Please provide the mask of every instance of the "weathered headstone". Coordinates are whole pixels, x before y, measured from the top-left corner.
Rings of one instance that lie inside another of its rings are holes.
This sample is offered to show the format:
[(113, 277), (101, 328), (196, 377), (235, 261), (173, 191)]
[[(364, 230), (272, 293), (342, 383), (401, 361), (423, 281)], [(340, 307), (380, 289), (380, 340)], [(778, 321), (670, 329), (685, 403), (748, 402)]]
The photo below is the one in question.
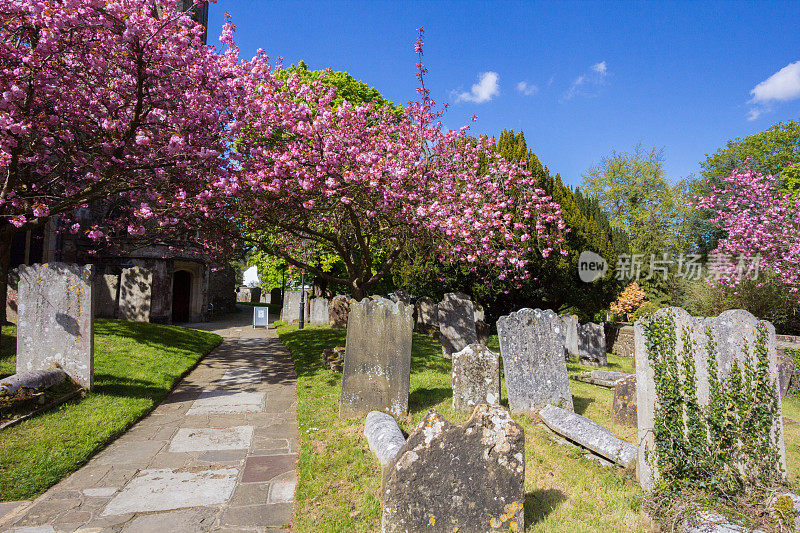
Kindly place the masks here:
[(331, 300), (329, 310), (329, 321), (332, 328), (337, 329), (343, 329), (347, 327), (350, 307), (350, 297), (345, 295), (337, 295)]
[(310, 299), (309, 310), (310, 308), (309, 319), (309, 323), (312, 325), (327, 325), (330, 323), (329, 310), (329, 300), (326, 298), (318, 297)]
[[(654, 436), (656, 425), (656, 408), (663, 399), (659, 398), (656, 386), (656, 369), (672, 365), (682, 369), (685, 364), (693, 364), (696, 401), (700, 409), (705, 409), (712, 400), (711, 389), (715, 382), (718, 387), (732, 387), (729, 392), (733, 394), (747, 389), (729, 384), (735, 362), (740, 374), (745, 367), (756, 368), (758, 358), (763, 356), (768, 387), (774, 387), (775, 396), (779, 394), (775, 330), (771, 323), (757, 319), (747, 311), (731, 310), (712, 318), (693, 317), (683, 309), (671, 307), (658, 310), (651, 317), (639, 320), (634, 324), (638, 439), (640, 443), (638, 461), (639, 482), (645, 491), (651, 491), (661, 477), (658, 469), (659, 453)], [(786, 460), (781, 403), (778, 399), (768, 431), (761, 434), (749, 433), (748, 440), (767, 442), (776, 449), (777, 460), (785, 476)], [(649, 324), (655, 324), (658, 336), (651, 339), (655, 346), (669, 346), (669, 358), (664, 361), (660, 351), (649, 352), (647, 335)], [(713, 360), (714, 368), (710, 369), (708, 360)], [(658, 367), (654, 366), (651, 357), (658, 361)], [(740, 469), (744, 467), (738, 464), (729, 466)], [(762, 376), (753, 378), (761, 383)], [(741, 401), (753, 401), (750, 397)], [(767, 402), (762, 397), (759, 402)]]
[(101, 276), (95, 276), (95, 313), (96, 317), (112, 318), (116, 316), (118, 305), (118, 301), (120, 280), (120, 276), (115, 274), (104, 274)]
[(250, 291), (248, 287), (242, 286), (237, 289), (237, 296), (236, 301), (242, 303), (250, 303)]
[(438, 305), (438, 320), (443, 354), (445, 358), (451, 358), (452, 354), (463, 349), (468, 345), (477, 342), (477, 334), (475, 324), (473, 304), (467, 295), (459, 293), (447, 293)]
[(342, 418), (364, 415), (373, 410), (387, 412), (395, 416), (403, 416), (407, 413), (410, 379), (410, 365), (413, 325), (412, 306), (382, 298), (365, 298), (359, 302), (351, 301), (347, 328), (346, 345), (339, 413)]
[(792, 357), (777, 355), (777, 364), (779, 383), (779, 388), (781, 397), (784, 397), (788, 392), (793, 383), (796, 378), (796, 366)]
[(405, 304), (411, 304), (411, 296), (408, 292), (403, 289), (398, 289), (392, 293), (391, 298), (390, 296), (391, 301), (396, 302), (402, 302)]
[(577, 315), (565, 315), (561, 317), (565, 333), (565, 356), (568, 360), (571, 357), (579, 358), (578, 333), (578, 327), (579, 323)]
[(488, 345), (490, 334), (490, 327), (485, 321), (480, 320), (475, 322), (476, 330), (476, 334), (478, 343), (484, 346)]
[[(299, 322), (301, 291), (299, 290), (293, 290), (289, 291), (285, 291), (283, 305), (281, 315), (281, 319), (289, 324), (295, 324)], [(305, 295), (304, 318), (305, 322), (308, 322), (310, 309), (308, 294)]]
[(564, 334), (562, 322), (552, 310), (528, 309), (527, 308), (502, 317), (497, 322), (498, 334), (510, 407), (513, 413), (521, 412), (535, 415), (545, 404), (553, 404), (569, 410), (574, 410), (564, 355)]
[(51, 368), (56, 364), (66, 372), (68, 376), (84, 388), (91, 389), (93, 383), (94, 327), (93, 290), (93, 267), (64, 263), (50, 263), (19, 267), (19, 293), (16, 368), (17, 374)]
[(149, 322), (152, 299), (152, 293), (153, 275), (152, 271), (138, 266), (122, 269), (119, 291), (119, 317), (124, 320), (144, 322)]
[(632, 427), (637, 427), (637, 406), (636, 383), (636, 375), (617, 380), (614, 389), (614, 395), (612, 403), (612, 420), (621, 425)]
[(588, 323), (577, 325), (578, 338), (579, 360), (580, 364), (585, 364), (597, 366), (607, 366), (607, 359), (604, 328), (602, 324)]
[(636, 464), (637, 456), (637, 447), (616, 437), (608, 429), (585, 417), (552, 405), (546, 405), (539, 413), (542, 422), (553, 431), (607, 459), (625, 468), (631, 468)]
[(272, 294), (270, 291), (262, 290), (261, 292), (260, 299), (260, 303), (268, 303), (266, 304), (272, 303)]
[(435, 330), (438, 330), (438, 313), (437, 304), (430, 297), (419, 297), (415, 303), (416, 313), (416, 317), (415, 330), (421, 333), (431, 333)]
[(500, 405), (500, 387), (499, 354), (493, 352), (481, 344), (476, 343), (469, 345), (462, 350), (453, 354), (452, 365), (453, 410), (460, 411), (472, 412), (477, 404)]
[(19, 271), (17, 267), (13, 269), (9, 270), (8, 275), (7, 287), (6, 310), (6, 320), (11, 323), (16, 324), (17, 320), (18, 294)]
[(524, 429), (511, 418), (506, 410), (498, 406), (479, 405), (465, 425), (454, 425), (432, 409), (412, 433), (397, 455), (394, 463), (388, 466), (384, 477), (382, 531), (388, 533), (427, 531), (524, 531)]
[(485, 314), (485, 310), (483, 306), (475, 303), (474, 308), (474, 318), (476, 322), (480, 321), (484, 321), (485, 323), (486, 318)]

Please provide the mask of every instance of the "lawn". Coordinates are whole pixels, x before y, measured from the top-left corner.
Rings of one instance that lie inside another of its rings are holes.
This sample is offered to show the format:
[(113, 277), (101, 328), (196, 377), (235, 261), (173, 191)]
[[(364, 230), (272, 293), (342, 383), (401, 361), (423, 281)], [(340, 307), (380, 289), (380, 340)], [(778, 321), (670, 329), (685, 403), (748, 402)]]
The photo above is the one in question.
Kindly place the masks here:
[[(292, 352), (298, 377), (298, 418), (301, 440), (295, 526), (298, 531), (375, 531), (380, 529), (380, 469), (362, 434), (363, 420), (340, 420), (337, 412), (342, 375), (324, 368), (320, 356), (324, 348), (345, 344), (345, 331), (311, 326), (299, 332), (295, 326), (279, 326), (278, 335)], [(584, 458), (580, 450), (552, 443), (550, 434), (536, 421), (524, 416), (513, 416), (525, 428), (526, 448), (525, 516), (526, 530), (546, 532), (639, 531), (640, 490), (631, 472), (601, 466)], [(451, 411), (451, 363), (442, 357), (440, 344), (430, 336), (414, 333), (412, 352), (409, 415), (398, 421), (405, 432), (410, 432), (430, 408), (435, 408), (449, 420), (460, 424), (470, 415)], [(620, 437), (635, 441), (635, 429), (616, 426), (610, 422), (611, 391), (592, 385), (571, 381), (576, 410), (615, 431)], [(632, 360), (609, 356), (611, 370), (631, 371)], [(570, 363), (570, 372), (589, 368)], [(503, 403), (507, 406), (507, 394), (502, 384)], [(489, 345), (497, 349), (496, 336)]]
[[(95, 379), (93, 391), (34, 418), (0, 431), (0, 501), (27, 499), (35, 497), (85, 463), (89, 458), (154, 408), (183, 376), (206, 354), (221, 342), (221, 337), (212, 333), (172, 326), (114, 320), (96, 320), (95, 325)], [(13, 327), (3, 327), (2, 346), (0, 353), (0, 377), (14, 372), (14, 356), (8, 351), (15, 341), (15, 331)]]

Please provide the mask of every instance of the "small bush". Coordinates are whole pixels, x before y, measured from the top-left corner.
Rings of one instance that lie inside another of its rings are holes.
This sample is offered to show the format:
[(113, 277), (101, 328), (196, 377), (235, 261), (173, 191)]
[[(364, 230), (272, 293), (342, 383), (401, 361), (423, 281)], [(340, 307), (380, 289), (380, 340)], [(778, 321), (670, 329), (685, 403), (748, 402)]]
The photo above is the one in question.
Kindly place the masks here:
[(649, 316), (656, 312), (661, 307), (651, 302), (646, 302), (636, 310), (633, 314), (631, 320), (634, 322), (642, 317)]

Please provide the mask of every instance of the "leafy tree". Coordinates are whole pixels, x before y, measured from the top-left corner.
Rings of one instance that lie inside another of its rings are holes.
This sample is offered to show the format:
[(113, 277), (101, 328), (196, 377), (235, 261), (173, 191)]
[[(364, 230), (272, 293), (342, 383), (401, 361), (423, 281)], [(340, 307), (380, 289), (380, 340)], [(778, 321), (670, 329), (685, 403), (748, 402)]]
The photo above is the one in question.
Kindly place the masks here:
[(648, 259), (652, 253), (659, 257), (664, 253), (684, 253), (688, 244), (688, 210), (685, 205), (686, 185), (683, 181), (673, 187), (665, 178), (663, 168), (663, 150), (646, 149), (639, 143), (632, 153), (613, 152), (584, 174), (584, 189), (596, 198), (614, 229), (624, 231), (627, 235), (630, 254), (643, 254)]
[(626, 286), (616, 301), (611, 304), (610, 310), (617, 315), (625, 317), (627, 319), (644, 304), (646, 303), (646, 295), (644, 290), (642, 290), (636, 281)]

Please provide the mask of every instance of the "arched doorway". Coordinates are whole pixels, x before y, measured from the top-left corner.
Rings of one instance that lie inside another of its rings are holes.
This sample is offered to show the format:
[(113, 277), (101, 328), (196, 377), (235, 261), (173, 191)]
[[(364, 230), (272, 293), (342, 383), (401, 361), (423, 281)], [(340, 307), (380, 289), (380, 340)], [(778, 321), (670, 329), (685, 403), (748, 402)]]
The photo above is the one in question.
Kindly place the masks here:
[(174, 272), (173, 281), (172, 310), (172, 323), (189, 322), (191, 318), (191, 300), (192, 276), (190, 272), (183, 270), (179, 270)]

